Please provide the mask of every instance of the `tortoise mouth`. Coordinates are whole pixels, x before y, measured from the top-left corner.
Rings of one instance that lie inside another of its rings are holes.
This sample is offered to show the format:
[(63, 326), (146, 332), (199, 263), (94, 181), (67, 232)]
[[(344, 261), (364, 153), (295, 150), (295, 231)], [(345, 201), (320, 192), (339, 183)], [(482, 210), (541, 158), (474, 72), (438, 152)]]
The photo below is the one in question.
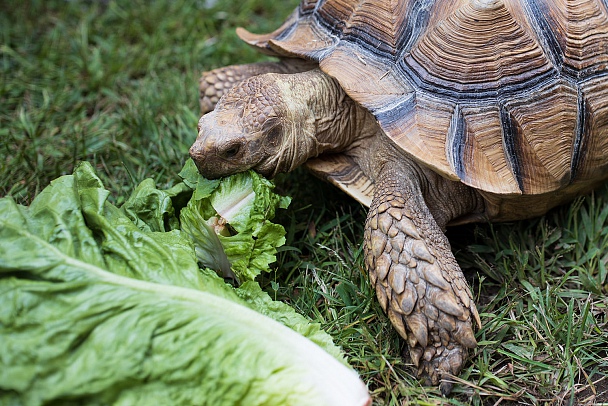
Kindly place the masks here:
[(239, 165), (235, 165), (220, 158), (213, 153), (210, 154), (200, 153), (198, 151), (192, 152), (192, 147), (191, 149), (190, 155), (196, 166), (199, 174), (208, 179), (216, 179), (247, 170), (249, 168), (244, 168)]
[(264, 177), (268, 179), (273, 179), (279, 172), (274, 168), (270, 166), (266, 167), (259, 167), (253, 168), (255, 171)]
[(289, 172), (296, 167), (292, 165), (291, 166), (289, 161), (285, 158), (284, 153), (277, 153), (276, 151), (272, 154), (267, 154), (259, 159), (257, 163), (251, 167), (255, 171), (261, 175), (268, 179), (273, 179), (277, 174)]
[(215, 179), (219, 178), (223, 176), (221, 173), (211, 170), (212, 166), (207, 164), (207, 160), (204, 153), (200, 152), (200, 150), (195, 148), (193, 145), (190, 149), (189, 154), (191, 158), (195, 164), (200, 175), (208, 179)]
[(259, 153), (261, 150), (255, 141), (249, 140), (243, 137), (235, 137), (227, 142), (220, 143), (212, 137), (201, 135), (189, 150), (189, 154), (201, 175), (209, 179), (215, 179), (252, 169), (266, 177), (270, 177), (274, 176), (273, 167), (259, 164), (264, 160), (264, 154)]

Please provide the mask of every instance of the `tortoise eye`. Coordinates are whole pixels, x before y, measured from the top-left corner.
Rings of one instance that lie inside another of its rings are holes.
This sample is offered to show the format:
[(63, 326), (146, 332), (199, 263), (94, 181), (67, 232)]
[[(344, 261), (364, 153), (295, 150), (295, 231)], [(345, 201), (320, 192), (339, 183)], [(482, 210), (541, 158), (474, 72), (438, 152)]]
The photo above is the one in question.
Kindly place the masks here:
[(240, 145), (236, 144), (229, 147), (222, 152), (222, 156), (225, 158), (229, 159), (234, 157), (239, 153), (240, 149)]

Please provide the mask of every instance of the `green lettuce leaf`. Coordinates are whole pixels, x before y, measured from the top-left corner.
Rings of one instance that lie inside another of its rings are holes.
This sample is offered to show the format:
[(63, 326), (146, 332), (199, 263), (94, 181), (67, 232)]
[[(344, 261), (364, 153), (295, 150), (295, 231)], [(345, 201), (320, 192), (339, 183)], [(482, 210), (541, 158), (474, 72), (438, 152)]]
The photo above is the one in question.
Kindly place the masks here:
[(141, 229), (145, 231), (155, 231), (159, 232), (175, 230), (180, 228), (179, 221), (175, 214), (175, 209), (185, 205), (192, 195), (192, 189), (182, 182), (167, 190), (163, 190), (157, 189), (153, 179), (144, 179), (135, 189), (130, 196), (121, 207), (124, 214)]
[(195, 248), (196, 256), (200, 264), (204, 267), (212, 269), (219, 273), (225, 278), (233, 280), (237, 279), (231, 268), (231, 264), (215, 229), (217, 217), (213, 216), (207, 219), (202, 216), (200, 211), (192, 208), (195, 204), (192, 200), (185, 209), (181, 210), (181, 229), (190, 236), (195, 244)]
[[(253, 171), (236, 174), (218, 181), (206, 179), (199, 175), (193, 162), (189, 160), (180, 174), (186, 184), (194, 190), (193, 197), (185, 208), (181, 210), (180, 219), (182, 227), (192, 238), (197, 248), (197, 256), (200, 262), (206, 266), (221, 272), (224, 277), (235, 277), (240, 282), (250, 281), (262, 272), (269, 272), (271, 263), (276, 261), (277, 248), (285, 244), (285, 231), (282, 226), (271, 222), (277, 208), (287, 208), (290, 202), (290, 198), (280, 196), (273, 192), (274, 184)], [(223, 246), (224, 256), (219, 254), (217, 241)], [(212, 229), (217, 236), (216, 240), (209, 235)]]
[[(9, 197), (0, 200), (0, 404), (202, 404), (208, 405), (259, 404), (364, 404), (369, 400), (366, 390), (353, 371), (305, 338), (262, 314), (266, 314), (301, 331), (322, 345), (327, 345), (327, 336), (286, 305), (274, 302), (252, 281), (235, 290), (213, 272), (199, 269), (191, 238), (177, 228), (175, 201), (182, 199), (189, 188), (179, 186), (169, 191), (158, 191), (151, 183), (142, 184), (125, 208), (119, 209), (107, 202), (108, 194), (89, 164), (81, 164), (73, 175), (59, 178), (37, 196), (29, 207), (19, 206)], [(330, 342), (329, 351), (336, 354), (337, 350)]]

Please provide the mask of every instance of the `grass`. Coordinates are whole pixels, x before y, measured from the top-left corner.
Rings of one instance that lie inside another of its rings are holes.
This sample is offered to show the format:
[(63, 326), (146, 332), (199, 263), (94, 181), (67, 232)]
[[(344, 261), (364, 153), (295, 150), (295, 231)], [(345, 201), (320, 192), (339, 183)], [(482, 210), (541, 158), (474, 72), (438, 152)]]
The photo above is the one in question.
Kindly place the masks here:
[(272, 21), (287, 13), (291, 7), (265, 7), (253, 1), (244, 1), (241, 6), (206, 8), (204, 1), (107, 2), (97, 1), (32, 0), (16, 4), (0, 3), (0, 63), (2, 75), (0, 83), (0, 139), (1, 169), (0, 193), (12, 195), (26, 203), (57, 175), (69, 173), (79, 160), (88, 159), (100, 170), (104, 181), (122, 196), (143, 178), (152, 177), (162, 185), (174, 181), (176, 171), (181, 167), (195, 135), (193, 131), (198, 120), (197, 103), (197, 81), (201, 70), (227, 64), (236, 60), (252, 61), (259, 57), (253, 50), (238, 44), (232, 24), (255, 25), (268, 30)]
[[(380, 309), (366, 280), (360, 244), (365, 211), (328, 186), (315, 185), (314, 192), (302, 186), (294, 189), (303, 192), (284, 220), (291, 232), (288, 244), (291, 248), (283, 253), (278, 271), (283, 288), (278, 291), (303, 313), (323, 322), (340, 345), (349, 350), (351, 361), (368, 381), (378, 404), (467, 404), (480, 405), (507, 404), (551, 405), (562, 404), (608, 404), (608, 284), (605, 267), (608, 256), (608, 230), (606, 220), (608, 213), (608, 187), (536, 220), (506, 224), (464, 226), (449, 230), (449, 237), (476, 296), (483, 327), (477, 334), (479, 345), (461, 376), (450, 399), (441, 398), (435, 389), (421, 387), (412, 376), (412, 371), (400, 354), (403, 346)], [(303, 183), (315, 181), (304, 178)]]
[[(608, 282), (606, 266), (608, 259), (608, 187), (534, 220), (508, 224), (463, 226), (449, 230), (448, 236), (474, 291), (484, 327), (476, 333), (479, 343), (449, 399), (442, 398), (436, 389), (421, 386), (413, 376), (413, 370), (401, 353), (405, 348), (375, 300), (364, 271), (361, 246), (365, 210), (342, 193), (301, 170), (278, 178), (278, 190), (295, 198), (291, 208), (278, 216), (288, 231), (288, 242), (280, 254), (275, 273), (263, 281), (268, 291), (319, 322), (348, 353), (350, 361), (370, 387), (377, 405), (421, 404), (487, 405), (502, 404), (608, 404)], [(198, 113), (197, 81), (200, 71), (224, 65), (257, 61), (263, 57), (238, 41), (233, 28), (242, 25), (259, 32), (273, 30), (297, 3), (247, 0), (241, 3), (186, 0), (112, 2), (75, 0), (32, 1), (0, 5), (0, 193), (27, 205), (52, 179), (71, 172), (77, 162), (88, 159), (93, 165), (119, 205), (139, 181), (151, 176), (162, 188), (174, 184), (194, 138)]]

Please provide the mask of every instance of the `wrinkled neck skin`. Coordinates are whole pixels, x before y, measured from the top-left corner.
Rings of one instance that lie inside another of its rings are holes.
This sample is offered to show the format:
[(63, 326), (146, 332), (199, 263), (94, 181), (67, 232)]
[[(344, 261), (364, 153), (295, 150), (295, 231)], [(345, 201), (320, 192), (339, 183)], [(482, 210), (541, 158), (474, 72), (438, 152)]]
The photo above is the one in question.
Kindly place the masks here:
[(325, 153), (337, 153), (351, 148), (363, 140), (376, 134), (378, 127), (372, 115), (349, 98), (335, 80), (316, 69), (307, 72), (291, 75), (280, 75), (276, 83), (282, 90), (283, 100), (289, 107), (284, 122), (287, 137), (282, 144), (282, 149), (275, 154), (267, 164), (275, 167), (273, 175), (280, 172), (288, 172), (303, 164), (307, 160)]

